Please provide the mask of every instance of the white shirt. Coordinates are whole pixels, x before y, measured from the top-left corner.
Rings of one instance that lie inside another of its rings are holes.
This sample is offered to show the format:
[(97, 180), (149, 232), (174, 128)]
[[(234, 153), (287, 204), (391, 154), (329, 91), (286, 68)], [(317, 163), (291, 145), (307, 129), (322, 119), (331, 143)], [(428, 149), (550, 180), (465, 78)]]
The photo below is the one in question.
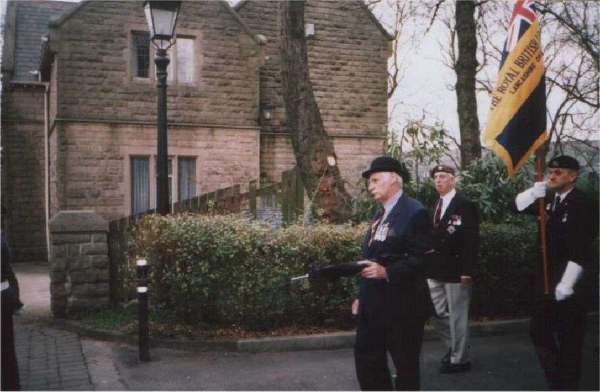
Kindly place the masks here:
[(444, 215), (451, 201), (456, 194), (456, 191), (457, 190), (453, 189), (445, 195), (440, 198), (444, 201), (442, 203), (442, 207), (440, 215), (440, 220)]
[(387, 218), (389, 214), (398, 201), (402, 195), (403, 192), (401, 188), (397, 193), (390, 198), (383, 206), (385, 211), (383, 216), (381, 222), (384, 222)]
[(560, 197), (561, 203), (564, 201), (567, 196), (574, 188), (574, 187), (561, 194), (556, 193), (555, 196), (553, 203), (553, 206), (555, 202), (557, 197)]

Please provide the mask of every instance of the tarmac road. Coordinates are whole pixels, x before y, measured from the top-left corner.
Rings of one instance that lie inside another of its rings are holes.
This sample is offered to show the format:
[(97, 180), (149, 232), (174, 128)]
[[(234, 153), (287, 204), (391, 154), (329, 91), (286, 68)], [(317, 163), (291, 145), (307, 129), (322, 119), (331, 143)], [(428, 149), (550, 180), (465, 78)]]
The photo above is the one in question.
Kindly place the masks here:
[[(82, 339), (83, 350), (87, 360), (92, 382), (96, 390), (321, 390), (360, 390), (355, 375), (352, 349), (266, 353), (259, 354), (222, 352), (195, 353), (186, 351), (156, 348), (151, 351), (152, 361), (145, 363), (138, 362), (136, 346)], [(471, 354), (473, 365), (471, 373), (445, 375), (438, 373), (439, 360), (445, 352), (438, 341), (425, 341), (422, 352), (422, 390), (546, 390), (546, 384), (529, 338), (525, 333), (501, 336), (472, 338)], [(598, 390), (598, 323), (589, 323), (586, 337), (583, 378), (580, 390)], [(109, 371), (99, 372), (97, 364), (105, 364)]]

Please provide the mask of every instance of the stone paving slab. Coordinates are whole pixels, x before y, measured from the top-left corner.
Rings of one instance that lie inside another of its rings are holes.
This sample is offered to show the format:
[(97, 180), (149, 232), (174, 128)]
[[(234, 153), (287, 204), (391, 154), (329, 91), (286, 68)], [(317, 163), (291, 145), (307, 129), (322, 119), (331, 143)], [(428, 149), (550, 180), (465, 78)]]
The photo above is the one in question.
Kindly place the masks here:
[(46, 328), (42, 326), (15, 321), (15, 330), (16, 349), (22, 390), (92, 390), (93, 388), (79, 338), (74, 332)]

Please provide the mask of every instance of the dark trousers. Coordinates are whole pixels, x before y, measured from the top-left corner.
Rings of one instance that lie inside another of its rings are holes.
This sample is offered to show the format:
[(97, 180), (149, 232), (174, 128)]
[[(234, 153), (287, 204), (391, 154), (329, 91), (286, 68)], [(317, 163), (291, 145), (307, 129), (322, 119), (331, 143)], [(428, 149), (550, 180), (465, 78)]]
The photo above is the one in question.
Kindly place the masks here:
[(14, 340), (14, 335), (13, 314), (14, 308), (12, 304), (8, 304), (2, 300), (1, 313), (1, 390), (20, 390), (19, 375), (18, 365), (16, 356)]
[(554, 311), (533, 316), (531, 322), (531, 336), (535, 347), (538, 360), (544, 371), (550, 390), (576, 390), (580, 379), (581, 372), (582, 350), (585, 332), (586, 312), (558, 312)]
[(363, 322), (359, 322), (357, 329), (355, 347), (354, 351), (357, 377), (362, 390), (393, 390), (392, 382), (387, 361), (387, 352), (389, 351), (396, 369), (396, 390), (420, 390), (420, 370), (419, 363), (424, 327), (424, 320), (420, 318), (403, 321), (402, 325), (391, 327), (369, 327)]

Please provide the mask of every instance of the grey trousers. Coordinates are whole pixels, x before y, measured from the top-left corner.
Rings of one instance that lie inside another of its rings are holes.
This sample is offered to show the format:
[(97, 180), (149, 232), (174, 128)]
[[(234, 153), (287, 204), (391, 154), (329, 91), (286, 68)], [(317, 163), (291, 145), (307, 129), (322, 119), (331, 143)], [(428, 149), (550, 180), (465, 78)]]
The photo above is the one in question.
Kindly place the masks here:
[(432, 300), (436, 313), (436, 317), (434, 317), (434, 329), (441, 338), (446, 347), (450, 353), (450, 359), (452, 364), (461, 364), (468, 361), (469, 336), (468, 320), (471, 291), (471, 284), (455, 283), (447, 283), (431, 279), (427, 279)]

